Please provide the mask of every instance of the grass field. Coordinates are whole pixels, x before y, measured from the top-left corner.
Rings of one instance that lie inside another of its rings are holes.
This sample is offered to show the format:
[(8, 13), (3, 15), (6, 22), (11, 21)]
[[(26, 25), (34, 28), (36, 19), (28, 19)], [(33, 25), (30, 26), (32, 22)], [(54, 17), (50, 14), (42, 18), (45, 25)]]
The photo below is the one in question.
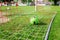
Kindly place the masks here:
[[(10, 18), (10, 21), (6, 23), (0, 24), (0, 40), (43, 40), (47, 30), (49, 24), (54, 14), (54, 11), (52, 10), (52, 7), (37, 7), (37, 11), (36, 12), (34, 12), (35, 9), (34, 8), (33, 6), (27, 6), (27, 7), (10, 7), (12, 9), (8, 10), (6, 9), (7, 7), (1, 7), (0, 11), (1, 10), (1, 12), (4, 12), (5, 13), (4, 16), (7, 16), (8, 18)], [(41, 21), (47, 24), (46, 25), (43, 25), (41, 24), (41, 25), (30, 25), (30, 18), (34, 16), (38, 16), (39, 19), (40, 19), (40, 21)], [(49, 9), (49, 10), (48, 10)], [(47, 10), (48, 10), (48, 11)], [(7, 15), (6, 15), (7, 14)]]
[(60, 7), (53, 7), (56, 9), (53, 9), (57, 11), (57, 14), (53, 22), (52, 26), (49, 37), (49, 40), (60, 40)]

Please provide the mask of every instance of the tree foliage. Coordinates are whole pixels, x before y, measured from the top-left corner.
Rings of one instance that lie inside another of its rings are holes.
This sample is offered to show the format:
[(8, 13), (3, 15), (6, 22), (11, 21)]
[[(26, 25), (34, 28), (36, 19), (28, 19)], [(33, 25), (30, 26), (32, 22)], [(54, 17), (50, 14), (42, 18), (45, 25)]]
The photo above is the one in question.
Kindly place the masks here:
[(31, 2), (33, 0), (22, 0), (23, 4), (25, 2)]
[(60, 0), (52, 0), (54, 1), (54, 5), (59, 5), (56, 3)]

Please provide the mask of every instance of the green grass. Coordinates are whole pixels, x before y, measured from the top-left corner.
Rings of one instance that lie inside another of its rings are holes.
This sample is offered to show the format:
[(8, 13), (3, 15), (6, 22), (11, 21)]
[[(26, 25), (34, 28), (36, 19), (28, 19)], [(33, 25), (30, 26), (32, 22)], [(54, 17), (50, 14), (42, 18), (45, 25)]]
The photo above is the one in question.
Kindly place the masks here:
[[(4, 24), (0, 24), (0, 39), (2, 40), (2, 39), (5, 39), (5, 40), (26, 40), (27, 39), (27, 40), (43, 40), (46, 33), (48, 26), (52, 18), (52, 17), (54, 15), (54, 11), (50, 11), (51, 10), (51, 6), (50, 9), (47, 11), (47, 10), (49, 7), (43, 7), (41, 8), (42, 10), (40, 10), (40, 7), (37, 7), (37, 9), (38, 11), (35, 12), (31, 12), (34, 11), (34, 7), (33, 6), (31, 7), (31, 6), (27, 6), (27, 7), (19, 7), (16, 9), (16, 7), (10, 7), (11, 9), (10, 10), (6, 10), (7, 7), (1, 7), (2, 10), (2, 12), (9, 14), (7, 16), (8, 18), (12, 19), (8, 22)], [(41, 22), (41, 21), (47, 24), (46, 25), (30, 25), (30, 18), (34, 16), (38, 16)], [(13, 13), (10, 15), (10, 13)], [(18, 10), (18, 11), (17, 10)], [(17, 11), (17, 12), (16, 12)], [(5, 14), (6, 15), (6, 14)], [(14, 14), (15, 14), (15, 15)]]
[[(1, 8), (0, 6), (0, 10), (6, 13), (3, 15), (7, 15), (5, 14), (10, 15), (21, 14), (31, 14), (29, 13), (35, 10), (34, 7), (35, 6), (29, 7), (31, 6), (27, 7), (22, 6), (24, 7), (20, 6), (22, 7), (17, 6), (19, 7), (16, 7), (12, 6), (14, 7), (9, 6), (10, 10), (7, 10), (8, 7), (6, 7), (2, 6)], [(28, 9), (28, 10), (27, 11), (27, 9)]]
[(60, 7), (54, 7), (54, 10), (58, 11), (57, 12), (57, 14), (53, 22), (51, 29), (49, 36), (49, 40), (60, 40)]

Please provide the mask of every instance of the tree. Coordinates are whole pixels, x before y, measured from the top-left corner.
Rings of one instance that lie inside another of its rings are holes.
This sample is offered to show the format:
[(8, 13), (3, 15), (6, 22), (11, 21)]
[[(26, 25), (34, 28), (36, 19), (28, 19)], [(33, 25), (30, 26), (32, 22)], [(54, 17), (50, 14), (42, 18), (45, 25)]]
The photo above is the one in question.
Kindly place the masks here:
[(26, 0), (22, 0), (23, 3), (28, 1)]
[(0, 2), (4, 2), (4, 0), (0, 0)]
[(19, 0), (14, 0), (14, 2), (17, 2)]
[(54, 1), (54, 5), (59, 5), (56, 3), (60, 0), (52, 0)]
[(32, 2), (32, 0), (22, 0), (23, 3), (28, 2)]

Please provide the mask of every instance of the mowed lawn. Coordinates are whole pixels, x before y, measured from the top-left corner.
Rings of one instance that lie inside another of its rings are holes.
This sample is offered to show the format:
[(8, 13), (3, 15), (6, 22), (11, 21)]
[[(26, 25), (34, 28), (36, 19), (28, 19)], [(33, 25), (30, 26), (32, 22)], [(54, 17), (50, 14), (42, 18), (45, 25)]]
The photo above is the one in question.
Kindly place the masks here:
[[(37, 7), (37, 10), (39, 11), (34, 12), (35, 8), (34, 10), (34, 6), (27, 6), (23, 7), (10, 7), (9, 11), (8, 9), (7, 11), (7, 7), (1, 7), (1, 9), (0, 9), (3, 14), (4, 12), (4, 16), (8, 17), (9, 19), (10, 17), (10, 21), (6, 23), (0, 24), (0, 40), (43, 40), (45, 36), (47, 29), (52, 18), (54, 14), (54, 11), (51, 11), (52, 8), (48, 6), (49, 7)], [(42, 22), (46, 24), (33, 25), (30, 25), (30, 18), (34, 16), (37, 16), (40, 20)], [(42, 10), (41, 11), (41, 9), (42, 9)]]
[(55, 8), (53, 9), (57, 11), (57, 14), (53, 22), (51, 29), (49, 36), (49, 40), (60, 40), (60, 7), (56, 7), (58, 6), (52, 8)]

